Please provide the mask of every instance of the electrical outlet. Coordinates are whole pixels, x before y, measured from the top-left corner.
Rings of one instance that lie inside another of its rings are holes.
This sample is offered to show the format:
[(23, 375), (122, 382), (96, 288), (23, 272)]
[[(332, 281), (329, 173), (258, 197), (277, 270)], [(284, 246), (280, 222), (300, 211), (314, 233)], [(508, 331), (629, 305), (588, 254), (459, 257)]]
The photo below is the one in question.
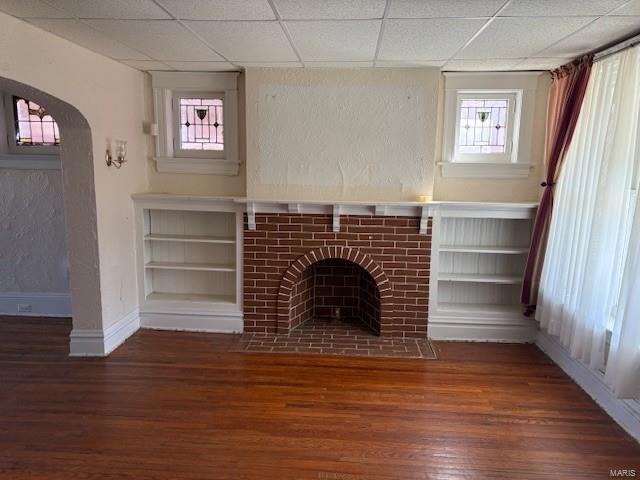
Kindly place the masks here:
[(21, 313), (27, 313), (32, 311), (32, 305), (30, 304), (18, 304), (18, 312)]

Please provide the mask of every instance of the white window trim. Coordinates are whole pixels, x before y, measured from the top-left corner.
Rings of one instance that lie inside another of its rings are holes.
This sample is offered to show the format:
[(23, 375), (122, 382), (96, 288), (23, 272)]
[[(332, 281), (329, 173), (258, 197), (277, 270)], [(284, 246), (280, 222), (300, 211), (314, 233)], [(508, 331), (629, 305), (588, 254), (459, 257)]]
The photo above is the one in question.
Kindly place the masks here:
[[(441, 166), (443, 177), (462, 178), (528, 178), (532, 167), (531, 149), (535, 111), (535, 101), (538, 78), (541, 72), (464, 73), (460, 72), (445, 72), (444, 132), (443, 155), (442, 161), (437, 163)], [(516, 107), (511, 127), (513, 145), (508, 159), (500, 154), (486, 154), (486, 159), (479, 159), (475, 156), (467, 155), (456, 155), (456, 139), (459, 115), (459, 98), (469, 93), (488, 96), (507, 93), (516, 96)]]
[[(186, 72), (151, 72), (154, 98), (154, 109), (155, 127), (151, 129), (155, 137), (156, 154), (155, 158), (157, 171), (163, 173), (238, 175), (240, 162), (239, 155), (237, 72), (222, 73)], [(179, 143), (179, 123), (174, 104), (177, 98), (188, 96), (207, 96), (223, 98), (224, 132), (224, 151), (196, 152), (175, 148)]]

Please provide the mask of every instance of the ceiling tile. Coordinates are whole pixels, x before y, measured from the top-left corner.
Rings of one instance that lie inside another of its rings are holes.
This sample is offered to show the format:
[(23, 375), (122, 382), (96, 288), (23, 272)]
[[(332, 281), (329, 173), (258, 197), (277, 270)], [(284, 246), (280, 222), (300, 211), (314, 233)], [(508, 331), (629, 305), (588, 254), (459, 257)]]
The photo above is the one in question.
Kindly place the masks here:
[(276, 19), (273, 11), (267, 0), (245, 0), (241, 1), (233, 0), (156, 0), (177, 18), (189, 20), (269, 20)]
[(373, 67), (373, 61), (340, 62), (318, 62), (313, 61), (309, 62), (305, 62), (305, 67), (312, 68), (364, 68)]
[(640, 0), (632, 0), (620, 8), (619, 8), (612, 12), (611, 15), (633, 15), (637, 16), (640, 15)]
[(636, 31), (640, 28), (640, 16), (635, 17), (629, 16), (616, 16), (614, 17), (603, 17), (597, 20), (583, 29), (553, 45), (540, 53), (540, 56), (571, 57), (575, 57), (622, 38)]
[(167, 19), (171, 17), (168, 14), (151, 0), (54, 0), (56, 6), (67, 11), (77, 18), (108, 19)]
[(191, 62), (171, 61), (167, 61), (166, 64), (179, 71), (236, 71), (240, 69), (229, 62)]
[(448, 59), (470, 39), (487, 21), (480, 19), (414, 19), (412, 20), (386, 20), (379, 59), (384, 60), (439, 60)]
[(443, 68), (443, 71), (507, 71), (511, 69), (523, 60), (522, 58), (514, 58), (512, 59), (494, 59), (472, 60), (452, 60), (446, 63)]
[(460, 59), (505, 58), (522, 58), (532, 56), (594, 20), (594, 17), (576, 17), (556, 18), (550, 17), (542, 18), (497, 18), (469, 45), (456, 57)]
[(236, 63), (243, 67), (250, 68), (299, 68), (303, 67), (303, 64), (297, 61), (295, 62), (247, 62), (241, 61)]
[(416, 61), (391, 61), (379, 60), (375, 62), (375, 67), (392, 68), (420, 68), (433, 67), (438, 68), (443, 66), (446, 62), (446, 60), (438, 60)]
[(284, 19), (379, 19), (383, 17), (385, 6), (385, 0), (326, 0), (322, 1), (314, 0), (275, 0), (275, 4), (280, 16)]
[(265, 62), (296, 61), (297, 57), (278, 22), (249, 21), (245, 22), (187, 21), (186, 24), (198, 34), (222, 55), (232, 61), (248, 61)]
[(518, 0), (512, 0), (509, 4), (500, 14), (500, 16), (532, 16), (554, 16), (558, 17), (583, 16), (597, 16), (606, 14), (613, 9), (623, 4), (626, 0)]
[(0, 0), (0, 11), (21, 18), (72, 18), (72, 16), (68, 13), (53, 7), (39, 0)]
[(119, 39), (123, 43), (129, 46), (134, 46), (143, 53), (156, 60), (199, 61), (217, 61), (224, 60), (204, 44), (178, 22), (174, 20), (86, 20), (88, 24), (109, 35)]
[(29, 23), (91, 50), (103, 55), (116, 59), (148, 60), (149, 58), (145, 55), (120, 43), (112, 37), (101, 33), (79, 21), (66, 19), (30, 19)]
[(347, 20), (343, 21), (308, 21), (304, 22), (296, 21), (285, 22), (294, 43), (304, 61), (368, 61), (374, 58), (381, 21), (377, 20)]
[(136, 69), (143, 71), (152, 71), (150, 70), (159, 71), (157, 70), (166, 71), (170, 71), (175, 69), (161, 62), (150, 60), (147, 61), (143, 60), (121, 60), (121, 64), (122, 63)]
[(525, 59), (520, 63), (514, 67), (514, 70), (551, 70), (570, 62), (573, 59), (569, 58), (564, 58), (542, 57), (540, 58), (529, 58)]
[(394, 0), (391, 4), (388, 16), (391, 18), (428, 18), (451, 17), (488, 17), (494, 15), (505, 2), (502, 0), (486, 0), (482, 1), (474, 0), (451, 0), (447, 1), (437, 0)]

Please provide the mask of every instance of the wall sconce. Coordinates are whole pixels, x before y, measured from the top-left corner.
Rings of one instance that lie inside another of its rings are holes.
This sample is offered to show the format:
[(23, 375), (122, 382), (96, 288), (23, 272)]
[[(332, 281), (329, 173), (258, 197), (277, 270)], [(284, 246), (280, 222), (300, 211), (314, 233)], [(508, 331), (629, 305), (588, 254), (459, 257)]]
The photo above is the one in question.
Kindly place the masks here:
[(113, 158), (110, 147), (107, 148), (106, 155), (106, 162), (107, 166), (114, 166), (119, 170), (125, 162), (126, 164), (126, 148), (127, 142), (123, 140), (116, 140), (116, 155), (115, 159)]

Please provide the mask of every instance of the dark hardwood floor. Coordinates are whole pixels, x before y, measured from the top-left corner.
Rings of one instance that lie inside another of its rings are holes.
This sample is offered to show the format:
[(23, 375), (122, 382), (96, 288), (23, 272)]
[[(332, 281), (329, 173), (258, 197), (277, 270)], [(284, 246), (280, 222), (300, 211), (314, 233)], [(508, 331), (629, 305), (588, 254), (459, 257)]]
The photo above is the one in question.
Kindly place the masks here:
[(140, 331), (107, 359), (68, 358), (69, 320), (6, 318), (0, 320), (0, 479), (139, 479), (332, 479), (607, 479), (611, 468), (635, 469), (640, 477), (640, 447), (534, 345), (436, 343), (441, 360), (417, 360), (227, 353), (234, 336), (146, 331)]

